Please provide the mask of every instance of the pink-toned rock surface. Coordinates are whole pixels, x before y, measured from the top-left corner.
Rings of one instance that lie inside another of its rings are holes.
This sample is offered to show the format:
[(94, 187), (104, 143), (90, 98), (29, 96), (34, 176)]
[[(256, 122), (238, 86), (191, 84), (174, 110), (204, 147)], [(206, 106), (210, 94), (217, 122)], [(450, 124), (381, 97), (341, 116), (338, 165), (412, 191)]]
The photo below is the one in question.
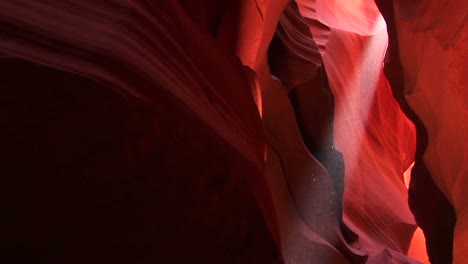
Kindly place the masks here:
[[(402, 180), (403, 173), (410, 164), (413, 148), (411, 144), (413, 128), (403, 115), (391, 95), (389, 86), (383, 74), (382, 65), (387, 41), (385, 23), (376, 10), (372, 9), (376, 21), (363, 21), (369, 25), (356, 26), (356, 32), (348, 31), (349, 28), (333, 28), (345, 23), (330, 24), (331, 32), (323, 56), (324, 63), (335, 100), (335, 127), (334, 131), (336, 146), (343, 151), (345, 163), (345, 186), (344, 209), (345, 220), (356, 229), (363, 247), (376, 252), (387, 248), (400, 252), (405, 252), (414, 227), (414, 221), (406, 202), (406, 189)], [(370, 11), (352, 8), (353, 13)], [(386, 182), (385, 187), (379, 188), (380, 182)], [(376, 241), (381, 242), (382, 249)]]
[[(425, 233), (432, 263), (445, 260), (452, 247), (437, 249), (437, 243), (451, 242), (450, 219), (442, 220), (453, 204), (458, 215), (454, 246), (456, 263), (463, 263), (466, 237), (465, 219), (466, 155), (466, 91), (463, 78), (466, 30), (462, 30), (465, 14), (452, 3), (445, 6), (422, 2), (413, 6), (395, 3), (395, 15), (391, 4), (371, 1), (254, 0), (228, 1), (205, 0), (45, 1), (12, 0), (0, 2), (0, 84), (4, 89), (1, 137), (7, 164), (0, 180), (0, 205), (4, 216), (0, 223), (0, 259), (2, 263), (369, 263), (373, 264), (425, 262), (427, 258), (420, 230), (412, 237), (418, 222)], [(440, 9), (452, 11), (456, 15), (443, 17), (451, 28), (445, 31), (443, 22), (433, 19)], [(415, 161), (409, 199), (404, 174)], [(434, 205), (436, 218), (432, 219), (425, 198)]]

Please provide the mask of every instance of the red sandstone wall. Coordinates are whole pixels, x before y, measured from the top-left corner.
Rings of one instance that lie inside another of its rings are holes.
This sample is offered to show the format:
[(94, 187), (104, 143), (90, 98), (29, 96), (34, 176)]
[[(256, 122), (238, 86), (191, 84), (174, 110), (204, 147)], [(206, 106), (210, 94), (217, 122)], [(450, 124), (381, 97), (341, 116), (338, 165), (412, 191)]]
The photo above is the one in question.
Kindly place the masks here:
[[(227, 1), (196, 0), (178, 1), (38, 1), (12, 0), (0, 2), (0, 82), (5, 92), (2, 99), (4, 127), (1, 136), (7, 158), (1, 179), (0, 204), (5, 216), (0, 225), (0, 259), (6, 263), (370, 263), (418, 263), (426, 257), (412, 255), (418, 244), (410, 246), (417, 221), (425, 233), (432, 264), (451, 260), (451, 253), (450, 238), (452, 205), (457, 215), (454, 239), (454, 263), (464, 263), (466, 238), (464, 192), (466, 181), (466, 110), (465, 67), (466, 10), (451, 2), (444, 5), (426, 2), (417, 4), (352, 1), (279, 1), (257, 0)], [(415, 160), (409, 200), (403, 174)], [(434, 211), (422, 201), (426, 198), (434, 205)]]

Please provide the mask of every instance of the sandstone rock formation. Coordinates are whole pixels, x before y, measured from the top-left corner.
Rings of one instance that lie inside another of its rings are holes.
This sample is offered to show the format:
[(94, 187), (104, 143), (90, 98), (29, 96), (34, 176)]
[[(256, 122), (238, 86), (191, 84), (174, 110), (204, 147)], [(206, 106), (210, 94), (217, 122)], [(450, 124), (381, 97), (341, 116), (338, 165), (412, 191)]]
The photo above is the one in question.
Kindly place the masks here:
[[(465, 263), (468, 250), (466, 190), (468, 186), (467, 152), (466, 25), (468, 6), (461, 1), (431, 1), (243, 0), (239, 1), (185, 0), (150, 1), (142, 0), (49, 0), (45, 1), (11, 0), (0, 2), (0, 83), (4, 93), (1, 98), (3, 162), (1, 177), (0, 263), (370, 263)], [(411, 181), (404, 182), (411, 170)]]

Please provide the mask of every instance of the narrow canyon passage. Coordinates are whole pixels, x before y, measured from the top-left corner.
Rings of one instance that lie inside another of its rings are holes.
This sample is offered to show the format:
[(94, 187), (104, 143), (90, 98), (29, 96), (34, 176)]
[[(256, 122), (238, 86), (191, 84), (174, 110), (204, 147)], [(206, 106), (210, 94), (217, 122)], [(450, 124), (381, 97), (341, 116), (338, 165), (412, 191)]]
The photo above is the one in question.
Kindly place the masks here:
[(463, 264), (468, 262), (468, 176), (467, 35), (468, 4), (460, 0), (435, 1), (331, 0), (160, 0), (49, 0), (45, 1), (9, 0), (0, 2), (0, 31), (1, 143), (3, 154), (0, 181), (0, 263), (267, 263), (306, 264), (364, 263), (373, 264), (402, 263)]

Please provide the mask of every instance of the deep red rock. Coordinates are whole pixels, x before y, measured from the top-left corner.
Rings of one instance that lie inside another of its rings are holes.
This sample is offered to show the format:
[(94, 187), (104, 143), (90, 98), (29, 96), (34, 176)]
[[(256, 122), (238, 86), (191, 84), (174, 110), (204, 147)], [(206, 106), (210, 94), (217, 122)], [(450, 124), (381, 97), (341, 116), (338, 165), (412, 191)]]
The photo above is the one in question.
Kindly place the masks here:
[[(7, 263), (417, 263), (426, 261), (420, 233), (412, 239), (418, 224), (424, 232), (429, 258), (434, 263), (464, 262), (468, 235), (466, 226), (467, 148), (466, 62), (466, 6), (459, 1), (386, 1), (244, 0), (240, 1), (190, 0), (147, 1), (143, 0), (56, 0), (44, 1), (10, 0), (0, 2), (0, 83), (3, 88), (0, 135), (4, 156), (0, 180), (0, 208), (3, 212), (0, 224), (0, 261)], [(404, 174), (413, 171), (409, 188)]]

